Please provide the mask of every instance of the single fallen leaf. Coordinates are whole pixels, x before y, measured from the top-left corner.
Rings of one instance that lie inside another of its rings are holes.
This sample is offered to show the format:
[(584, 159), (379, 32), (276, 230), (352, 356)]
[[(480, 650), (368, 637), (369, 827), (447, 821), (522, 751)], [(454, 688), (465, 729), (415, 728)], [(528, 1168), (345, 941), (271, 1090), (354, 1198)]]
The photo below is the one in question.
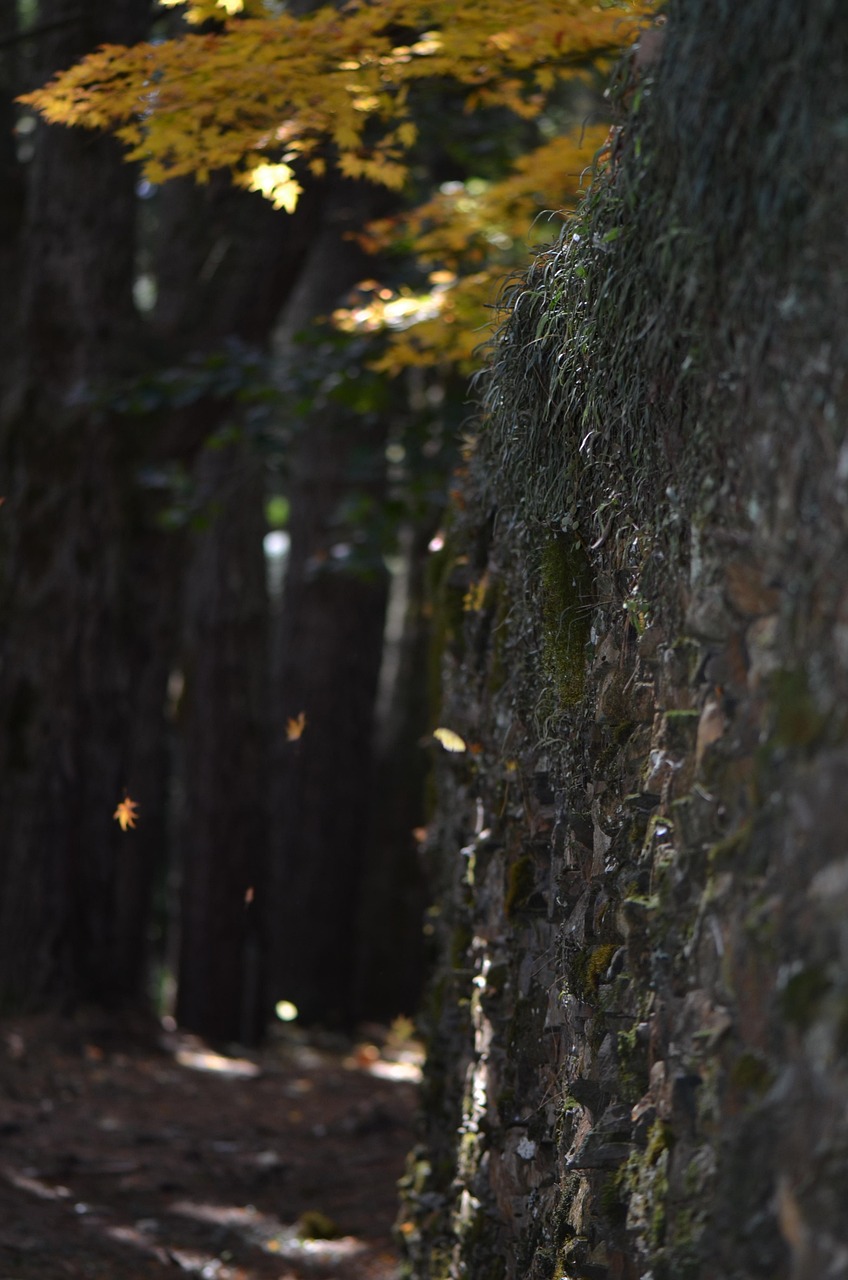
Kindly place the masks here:
[(465, 752), (467, 749), (467, 745), (464, 739), (451, 729), (443, 727), (438, 727), (433, 730), (433, 736), (442, 746), (447, 751), (453, 753)]
[(289, 717), (286, 722), (286, 737), (289, 742), (298, 741), (301, 737), (307, 724), (306, 713), (302, 711), (295, 717)]
[(122, 831), (135, 827), (138, 814), (138, 805), (126, 795), (124, 799), (119, 803), (112, 817), (118, 821)]

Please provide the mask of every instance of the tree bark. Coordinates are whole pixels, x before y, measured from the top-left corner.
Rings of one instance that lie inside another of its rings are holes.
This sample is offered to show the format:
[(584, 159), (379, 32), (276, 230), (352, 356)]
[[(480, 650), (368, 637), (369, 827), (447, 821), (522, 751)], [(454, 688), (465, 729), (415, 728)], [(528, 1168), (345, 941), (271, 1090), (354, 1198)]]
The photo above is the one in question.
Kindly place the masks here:
[[(254, 1042), (260, 1037), (266, 1011), (264, 998), (266, 953), (263, 932), (268, 855), (268, 804), (267, 715), (269, 642), (264, 557), (264, 458), (250, 431), (236, 391), (232, 398), (205, 399), (192, 414), (174, 413), (164, 430), (165, 454), (182, 462), (190, 474), (197, 520), (185, 543), (183, 637), (177, 660), (186, 680), (179, 718), (181, 772), (175, 825), (179, 833), (180, 901), (177, 1017), (181, 1024), (216, 1041)], [(235, 190), (221, 174), (205, 189), (180, 181), (160, 195), (157, 264), (159, 295), (153, 322), (155, 338), (165, 352), (220, 355), (233, 340), (263, 348), (281, 306), (299, 272), (305, 248), (313, 233), (312, 192), (293, 217), (281, 215), (257, 197)], [(223, 427), (236, 433), (237, 443), (218, 448), (213, 438)]]
[(262, 546), (264, 477), (258, 461), (241, 445), (203, 456), (198, 474), (217, 505), (209, 527), (195, 539), (189, 562), (183, 656), (186, 683), (183, 742), (185, 763), (184, 790), (181, 933), (177, 1013), (179, 1022), (213, 1039), (252, 1042), (258, 1038), (264, 1015), (260, 993), (262, 952), (257, 913), (265, 891), (267, 852), (265, 700), (267, 696), (267, 617)]
[(426, 822), (426, 779), (429, 763), (421, 741), (430, 728), (431, 702), (429, 680), (431, 633), (427, 611), (425, 571), (428, 544), (435, 529), (421, 523), (404, 529), (400, 590), (404, 598), (400, 636), (391, 639), (396, 647), (394, 670), (381, 672), (375, 768), (369, 838), (357, 928), (355, 1005), (359, 1018), (388, 1020), (400, 1014), (413, 1014), (418, 1006), (425, 974), (427, 951), (423, 929), (428, 891), (420, 854), (421, 834)]
[[(6, 1005), (79, 997), (115, 1003), (139, 996), (139, 965), (126, 962), (126, 929), (140, 930), (150, 872), (144, 837), (120, 831), (111, 816), (126, 786), (144, 809), (146, 797), (134, 778), (140, 690), (146, 679), (147, 648), (139, 636), (134, 608), (138, 582), (129, 549), (141, 513), (131, 494), (138, 442), (102, 400), (103, 390), (133, 363), (135, 320), (132, 301), (134, 177), (112, 139), (40, 126), (35, 155), (29, 167), (26, 214), (16, 246), (23, 269), (19, 293), (19, 358), (4, 387), (0, 449), (7, 528), (3, 569), (3, 642), (0, 678), (0, 768), (4, 780), (0, 802), (0, 988)], [(61, 23), (39, 42), (39, 78), (72, 61), (100, 41), (134, 39), (143, 33), (148, 7), (146, 0), (91, 4), (84, 15), (56, 0), (41, 9), (44, 19)]]
[[(290, 462), (291, 546), (282, 609), (274, 791), (273, 998), (293, 1000), (305, 1020), (344, 1024), (355, 1018), (353, 979), (357, 910), (366, 849), (369, 806), (372, 784), (372, 728), (387, 596), (387, 574), (378, 547), (356, 545), (356, 537), (342, 519), (342, 505), (354, 495), (380, 507), (385, 488), (386, 419), (360, 416), (327, 396), (295, 436)], [(286, 362), (299, 359), (293, 336), (309, 319), (329, 313), (348, 289), (374, 269), (344, 234), (367, 218), (385, 198), (367, 189), (342, 186), (327, 203), (324, 221), (285, 316), (280, 346)], [(302, 737), (289, 743), (281, 734), (286, 719), (307, 716)]]

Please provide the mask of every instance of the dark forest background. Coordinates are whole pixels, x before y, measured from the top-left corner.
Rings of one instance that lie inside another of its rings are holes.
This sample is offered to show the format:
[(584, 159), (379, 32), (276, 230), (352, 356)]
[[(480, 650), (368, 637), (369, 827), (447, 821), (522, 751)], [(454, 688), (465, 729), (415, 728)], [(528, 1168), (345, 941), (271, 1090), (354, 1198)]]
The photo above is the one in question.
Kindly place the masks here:
[[(0, 1007), (172, 1006), (181, 1025), (218, 1040), (255, 1041), (279, 1000), (293, 1002), (304, 1020), (343, 1026), (414, 1010), (427, 963), (426, 784), (439, 677), (429, 646), (428, 547), (439, 529), (469, 403), (467, 377), (448, 359), (388, 375), (371, 369), (387, 338), (335, 329), (327, 319), (367, 277), (395, 283), (409, 270), (411, 246), (391, 257), (366, 254), (353, 233), (451, 184), (495, 179), (541, 135), (539, 125), (496, 113), (454, 118), (450, 87), (442, 84), (421, 99), (422, 135), (408, 191), (398, 194), (336, 176), (310, 180), (294, 214), (284, 214), (215, 173), (205, 186), (183, 178), (154, 188), (107, 135), (47, 126), (14, 100), (101, 44), (175, 34), (178, 20), (142, 0), (93, 0), (82, 9), (70, 0), (5, 1), (0, 39), (0, 252), (4, 279), (0, 379)], [(552, 108), (547, 130), (596, 111), (600, 98), (588, 81)], [(130, 799), (136, 823), (124, 830), (113, 815)], [(521, 261), (517, 246), (500, 257)]]

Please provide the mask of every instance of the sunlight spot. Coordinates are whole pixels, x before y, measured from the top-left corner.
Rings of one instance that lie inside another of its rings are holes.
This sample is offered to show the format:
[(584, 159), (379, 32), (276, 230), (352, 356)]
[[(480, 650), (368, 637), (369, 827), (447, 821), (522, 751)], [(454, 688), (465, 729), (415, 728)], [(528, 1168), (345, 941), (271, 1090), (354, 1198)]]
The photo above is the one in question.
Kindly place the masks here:
[(198, 1221), (224, 1226), (239, 1232), (247, 1242), (287, 1262), (305, 1264), (309, 1269), (313, 1266), (335, 1266), (357, 1257), (368, 1250), (367, 1244), (356, 1237), (348, 1236), (335, 1239), (305, 1239), (301, 1237), (299, 1224), (285, 1225), (272, 1215), (262, 1214), (252, 1205), (241, 1207), (184, 1201), (175, 1202), (171, 1207), (172, 1213)]
[(176, 1262), (180, 1270), (186, 1273), (198, 1275), (204, 1280), (223, 1280), (223, 1277), (232, 1275), (232, 1271), (225, 1267), (221, 1260), (212, 1256), (181, 1249), (170, 1248), (169, 1253), (171, 1259)]
[(270, 558), (276, 558), (284, 556), (288, 553), (290, 542), (290, 537), (284, 530), (272, 530), (263, 538), (263, 547), (266, 556)]
[(395, 1082), (419, 1084), (422, 1079), (423, 1052), (416, 1047), (400, 1051), (391, 1061), (382, 1058), (376, 1046), (369, 1044), (359, 1044), (353, 1054), (344, 1059), (343, 1066), (348, 1070), (358, 1070), (379, 1079)]
[(261, 1070), (257, 1064), (245, 1059), (230, 1058), (207, 1051), (199, 1051), (180, 1049), (175, 1054), (176, 1061), (182, 1066), (192, 1070), (214, 1073), (235, 1078), (255, 1078), (261, 1074)]
[(133, 297), (136, 308), (143, 313), (151, 312), (155, 307), (158, 294), (157, 282), (155, 277), (147, 272), (138, 276), (133, 283)]
[(47, 1200), (57, 1200), (68, 1199), (71, 1195), (70, 1189), (62, 1185), (51, 1186), (36, 1176), (34, 1169), (21, 1174), (10, 1168), (5, 1168), (2, 1172), (7, 1181), (20, 1190), (25, 1191), (40, 1199)]
[(275, 1006), (275, 1013), (278, 1019), (286, 1023), (296, 1021), (299, 1012), (295, 1004), (287, 1000), (279, 1000)]
[(392, 1062), (380, 1060), (363, 1068), (367, 1073), (377, 1078), (398, 1082), (405, 1082), (417, 1084), (422, 1081), (422, 1068), (414, 1062)]
[(170, 1212), (202, 1222), (242, 1229), (258, 1225), (265, 1219), (252, 1205), (243, 1206), (219, 1205), (182, 1200), (172, 1203)]

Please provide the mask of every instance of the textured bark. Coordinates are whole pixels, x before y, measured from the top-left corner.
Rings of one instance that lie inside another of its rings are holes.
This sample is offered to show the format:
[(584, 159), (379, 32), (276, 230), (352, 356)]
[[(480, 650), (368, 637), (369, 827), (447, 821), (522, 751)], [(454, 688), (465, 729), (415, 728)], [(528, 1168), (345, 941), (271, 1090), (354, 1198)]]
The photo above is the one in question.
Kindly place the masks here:
[(18, 159), (15, 134), (16, 112), (13, 98), (23, 90), (21, 49), (17, 42), (18, 32), (17, 13), (13, 10), (2, 29), (9, 42), (5, 47), (0, 47), (0, 192), (0, 270), (4, 283), (0, 305), (0, 358), (5, 369), (9, 370), (17, 352), (16, 336), (20, 279), (19, 241), (24, 201), (24, 169)]
[[(354, 1015), (353, 971), (358, 897), (365, 854), (372, 775), (373, 708), (380, 666), (388, 580), (379, 548), (359, 547), (340, 517), (343, 503), (358, 494), (379, 503), (384, 492), (387, 422), (360, 417), (329, 397), (317, 407), (293, 442), (290, 461), (291, 545), (282, 607), (277, 715), (279, 733), (286, 719), (306, 712), (307, 728), (298, 742), (281, 742), (275, 767), (273, 997), (293, 1000), (306, 1019), (349, 1023)], [(306, 318), (328, 314), (347, 290), (372, 268), (345, 233), (375, 211), (385, 197), (357, 188), (341, 187), (327, 203), (324, 221), (284, 318), (279, 345), (283, 361), (298, 359), (293, 339)]]
[(265, 1014), (261, 996), (263, 954), (257, 911), (265, 895), (267, 855), (267, 777), (265, 709), (267, 697), (267, 618), (262, 546), (264, 477), (260, 465), (241, 447), (206, 454), (199, 468), (200, 496), (215, 505), (209, 528), (196, 537), (189, 560), (183, 661), (186, 685), (182, 708), (185, 794), (177, 1016), (180, 1023), (211, 1038), (252, 1043), (260, 1034)]
[[(134, 612), (138, 569), (127, 552), (140, 512), (130, 493), (136, 442), (96, 400), (103, 388), (131, 365), (135, 327), (132, 303), (133, 177), (112, 141), (79, 133), (41, 129), (28, 173), (26, 214), (16, 246), (23, 268), (19, 296), (19, 357), (4, 388), (2, 434), (4, 519), (9, 523), (4, 555), (2, 672), (0, 679), (3, 784), (0, 811), (3, 886), (0, 971), (4, 1001), (17, 1003), (62, 995), (118, 1001), (138, 995), (138, 968), (124, 964), (124, 928), (144, 917), (144, 901), (131, 886), (147, 882), (152, 863), (144, 839), (121, 835), (111, 815), (125, 785), (143, 806), (147, 800), (134, 774), (141, 683), (147, 678), (145, 642), (138, 637)], [(139, 0), (89, 5), (84, 13), (58, 0), (43, 7), (43, 18), (57, 24), (38, 43), (40, 78), (104, 40), (132, 40), (142, 33), (148, 6)]]
[[(236, 397), (202, 401), (191, 413), (175, 411), (160, 427), (164, 457), (189, 468), (198, 523), (182, 548), (185, 625), (178, 661), (186, 681), (179, 719), (181, 772), (177, 815), (181, 872), (177, 1017), (182, 1024), (217, 1041), (253, 1042), (260, 1036), (266, 1012), (264, 1000), (266, 953), (262, 913), (267, 910), (268, 814), (267, 718), (269, 642), (262, 539), (265, 532), (263, 458)], [(206, 188), (182, 182), (162, 193), (158, 215), (156, 272), (160, 286), (152, 333), (172, 360), (181, 353), (220, 354), (231, 341), (266, 346), (271, 326), (300, 271), (313, 226), (315, 192), (309, 193), (294, 218), (278, 214), (259, 198), (233, 189), (222, 177)], [(221, 449), (213, 437), (229, 427), (240, 443)]]
[(434, 531), (433, 527), (406, 528), (401, 543), (404, 554), (401, 583), (403, 612), (399, 636), (386, 636), (390, 668), (381, 673), (380, 704), (377, 708), (378, 729), (368, 851), (363, 872), (357, 943), (355, 947), (356, 977), (355, 1005), (363, 1017), (387, 1020), (403, 1013), (412, 1014), (420, 1004), (428, 952), (422, 926), (430, 898), (420, 852), (420, 833), (426, 825), (426, 779), (430, 764), (421, 742), (431, 727), (432, 695), (429, 679), (431, 634), (426, 595), (427, 548)]

